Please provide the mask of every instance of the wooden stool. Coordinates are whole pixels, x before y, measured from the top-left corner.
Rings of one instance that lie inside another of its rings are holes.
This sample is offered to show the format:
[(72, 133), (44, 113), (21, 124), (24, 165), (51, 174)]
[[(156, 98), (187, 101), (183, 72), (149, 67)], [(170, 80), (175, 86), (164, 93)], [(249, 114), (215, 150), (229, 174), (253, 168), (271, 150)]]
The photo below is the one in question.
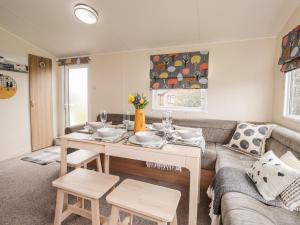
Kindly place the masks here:
[[(106, 193), (119, 181), (119, 176), (109, 175), (86, 169), (79, 168), (63, 176), (52, 182), (53, 186), (58, 188), (57, 193), (55, 216), (54, 225), (61, 225), (62, 221), (72, 214), (76, 214), (92, 220), (92, 225), (100, 225), (99, 199)], [(82, 207), (82, 202), (78, 201), (74, 204), (70, 204), (64, 205), (64, 198), (68, 198), (68, 194), (73, 195), (81, 199), (86, 199), (91, 201), (91, 211), (87, 210)], [(107, 219), (101, 216), (101, 223), (107, 222)]]
[(87, 168), (87, 164), (93, 161), (94, 160), (96, 160), (97, 166), (97, 170), (100, 172), (102, 172), (102, 167), (101, 163), (100, 154), (96, 152), (88, 150), (81, 149), (67, 155), (67, 165), (68, 167), (77, 168)]
[(112, 204), (112, 210), (109, 222), (109, 225), (116, 225), (120, 222), (119, 215), (119, 211), (123, 211), (131, 214), (127, 222), (126, 218), (122, 223), (126, 220), (126, 224), (132, 224), (132, 216), (134, 215), (139, 216), (157, 223), (160, 225), (165, 225), (169, 222), (173, 225), (177, 225), (177, 220), (176, 211), (180, 198), (181, 194), (179, 191), (168, 188), (138, 181), (129, 179), (126, 179), (109, 194), (106, 198), (107, 202)]

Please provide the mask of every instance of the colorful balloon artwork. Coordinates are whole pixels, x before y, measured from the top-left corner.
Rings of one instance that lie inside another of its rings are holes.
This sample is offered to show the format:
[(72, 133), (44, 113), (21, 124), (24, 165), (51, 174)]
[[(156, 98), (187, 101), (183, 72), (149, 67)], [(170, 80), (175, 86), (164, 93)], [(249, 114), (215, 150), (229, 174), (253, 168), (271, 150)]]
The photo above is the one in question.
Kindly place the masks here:
[(12, 97), (16, 94), (17, 90), (17, 85), (15, 80), (11, 77), (7, 75), (0, 74), (0, 99), (7, 99)]
[(150, 87), (153, 89), (170, 89), (174, 88), (195, 89), (208, 89), (208, 71), (209, 51), (198, 51), (196, 52), (175, 53), (160, 55), (154, 55), (150, 56)]

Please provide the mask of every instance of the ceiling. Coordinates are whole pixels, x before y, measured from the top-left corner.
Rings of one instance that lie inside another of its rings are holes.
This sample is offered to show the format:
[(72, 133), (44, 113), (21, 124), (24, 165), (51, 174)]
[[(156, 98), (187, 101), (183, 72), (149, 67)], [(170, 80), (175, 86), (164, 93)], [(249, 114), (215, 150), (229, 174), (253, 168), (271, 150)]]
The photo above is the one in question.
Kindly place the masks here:
[[(25, 0), (0, 0), (0, 26), (46, 50), (58, 57), (92, 54), (128, 50), (151, 48), (176, 45), (192, 44), (202, 42), (208, 42), (225, 41), (276, 36), (300, 2), (299, 0)], [(78, 3), (87, 3), (96, 9), (100, 15), (100, 21), (94, 25), (86, 25), (77, 20), (73, 13), (73, 6)]]

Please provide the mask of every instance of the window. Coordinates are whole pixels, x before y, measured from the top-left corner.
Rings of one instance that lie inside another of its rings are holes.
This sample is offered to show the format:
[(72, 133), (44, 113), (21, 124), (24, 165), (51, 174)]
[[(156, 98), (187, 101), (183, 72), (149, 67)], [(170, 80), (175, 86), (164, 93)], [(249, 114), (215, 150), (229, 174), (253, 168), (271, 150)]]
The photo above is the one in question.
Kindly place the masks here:
[(85, 65), (75, 65), (71, 66), (67, 66), (65, 69), (65, 123), (66, 127), (83, 124), (88, 121), (88, 90), (87, 92), (88, 84), (88, 67)]
[(152, 108), (155, 110), (168, 110), (189, 111), (196, 111), (201, 112), (206, 111), (207, 95), (207, 89), (169, 89), (167, 90), (152, 90)]
[(300, 122), (300, 68), (286, 73), (285, 94), (284, 115), (285, 116), (292, 119), (299, 120)]

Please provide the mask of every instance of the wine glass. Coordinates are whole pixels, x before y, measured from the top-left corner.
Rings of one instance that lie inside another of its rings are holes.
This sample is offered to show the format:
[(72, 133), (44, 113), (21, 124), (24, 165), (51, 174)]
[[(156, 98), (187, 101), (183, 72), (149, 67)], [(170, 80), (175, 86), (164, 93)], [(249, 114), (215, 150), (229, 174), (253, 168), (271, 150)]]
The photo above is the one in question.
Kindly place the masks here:
[(162, 123), (164, 131), (164, 134), (167, 139), (168, 134), (169, 118), (170, 114), (167, 112), (163, 112), (162, 115)]
[(107, 120), (107, 114), (106, 110), (105, 110), (101, 112), (101, 117), (100, 115), (101, 123), (102, 121), (104, 128), (105, 126), (105, 124)]
[(127, 132), (129, 130), (130, 118), (130, 113), (128, 110), (125, 115), (124, 113), (123, 116), (123, 123), (125, 126)]
[(168, 111), (167, 114), (168, 112), (168, 124), (171, 128), (172, 126), (173, 119), (172, 115), (172, 111)]

